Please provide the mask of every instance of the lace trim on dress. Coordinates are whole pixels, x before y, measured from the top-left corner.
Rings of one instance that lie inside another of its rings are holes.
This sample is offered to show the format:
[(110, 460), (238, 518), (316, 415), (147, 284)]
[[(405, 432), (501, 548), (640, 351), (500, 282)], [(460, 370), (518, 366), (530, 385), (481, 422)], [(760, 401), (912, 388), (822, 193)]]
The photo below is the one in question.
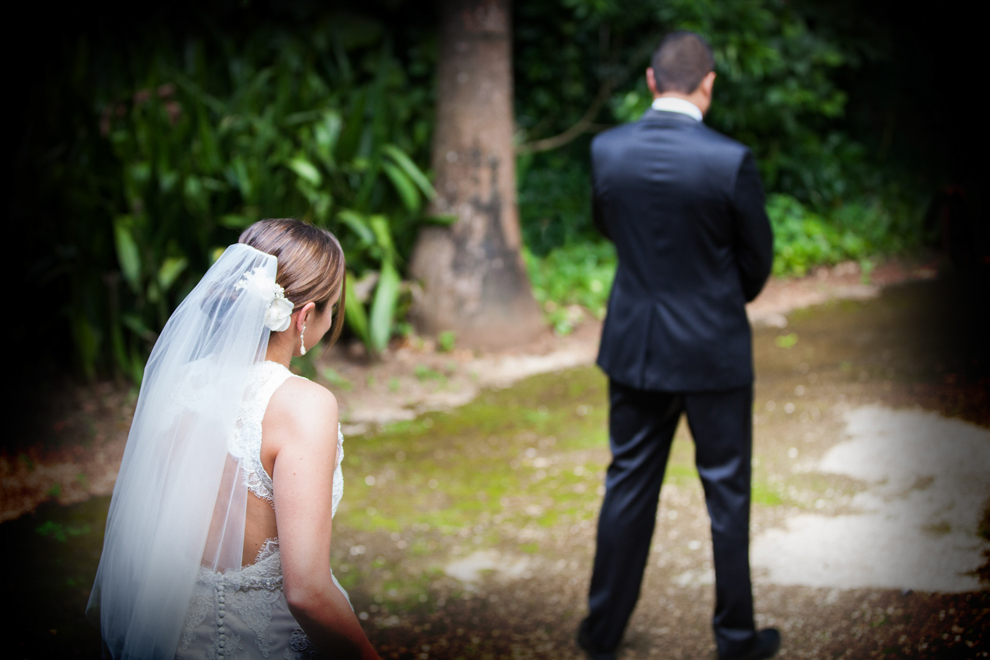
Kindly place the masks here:
[(279, 543), (277, 537), (265, 540), (256, 557), (255, 562), (236, 571), (216, 572), (206, 566), (201, 566), (198, 575), (198, 582), (210, 585), (222, 584), (225, 588), (234, 590), (265, 589), (281, 588), (283, 581), (281, 565)]
[[(261, 462), (262, 422), (270, 400), (276, 390), (289, 378), (294, 376), (284, 365), (267, 361), (256, 365), (256, 371), (246, 393), (244, 402), (240, 409), (229, 451), (232, 456), (240, 460), (245, 472), (246, 486), (251, 493), (267, 501), (274, 507), (274, 499), (272, 478), (265, 470)], [(332, 515), (336, 511), (343, 492), (343, 477), (340, 467), (344, 455), (343, 448), (344, 437), (338, 423), (337, 452), (332, 494)]]
[(250, 492), (274, 505), (273, 486), (271, 477), (266, 472), (261, 462), (262, 422), (270, 400), (275, 391), (289, 378), (294, 375), (283, 365), (266, 361), (257, 365), (240, 409), (233, 437), (230, 442), (229, 453), (240, 461), (245, 471), (246, 486)]

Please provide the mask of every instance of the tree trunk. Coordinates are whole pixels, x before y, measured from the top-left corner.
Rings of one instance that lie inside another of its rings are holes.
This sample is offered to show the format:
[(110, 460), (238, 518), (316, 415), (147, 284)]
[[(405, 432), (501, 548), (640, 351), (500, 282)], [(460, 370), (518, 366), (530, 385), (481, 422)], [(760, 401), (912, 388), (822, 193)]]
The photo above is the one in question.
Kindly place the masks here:
[(515, 195), (515, 164), (512, 140), (513, 129), (510, 0), (443, 0), (440, 9), (440, 58), (438, 66), (438, 100), (432, 159), (437, 195), (432, 211), (458, 217), (451, 227), (425, 227), (414, 249), (410, 271), (423, 284), (423, 294), (414, 303), (411, 315), (420, 330), (428, 335), (451, 329), (457, 334), (457, 345), (478, 348), (497, 348), (529, 342), (544, 329), (541, 313), (533, 297), (520, 253), (521, 241)]

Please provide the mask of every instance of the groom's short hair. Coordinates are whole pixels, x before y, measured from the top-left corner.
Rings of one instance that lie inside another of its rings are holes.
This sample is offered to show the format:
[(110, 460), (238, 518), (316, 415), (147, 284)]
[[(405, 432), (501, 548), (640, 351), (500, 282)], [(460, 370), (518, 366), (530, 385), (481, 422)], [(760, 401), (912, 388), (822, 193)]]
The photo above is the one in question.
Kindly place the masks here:
[(687, 30), (679, 30), (666, 35), (652, 56), (651, 62), (658, 92), (676, 92), (687, 94), (694, 92), (704, 78), (714, 67), (714, 60), (711, 47), (702, 36)]

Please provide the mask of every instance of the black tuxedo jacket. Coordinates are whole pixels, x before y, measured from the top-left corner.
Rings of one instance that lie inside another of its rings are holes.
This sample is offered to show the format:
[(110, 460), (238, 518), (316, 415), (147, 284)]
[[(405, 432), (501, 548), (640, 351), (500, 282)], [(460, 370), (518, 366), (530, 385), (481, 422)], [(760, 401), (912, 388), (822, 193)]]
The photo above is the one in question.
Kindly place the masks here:
[(678, 392), (721, 390), (749, 385), (753, 379), (751, 333), (744, 305), (760, 292), (772, 267), (773, 235), (764, 207), (764, 194), (754, 158), (747, 148), (683, 114), (649, 109), (640, 120), (599, 134), (592, 142), (593, 216), (596, 225), (617, 246), (618, 266), (609, 300), (597, 364), (616, 382), (639, 389)]

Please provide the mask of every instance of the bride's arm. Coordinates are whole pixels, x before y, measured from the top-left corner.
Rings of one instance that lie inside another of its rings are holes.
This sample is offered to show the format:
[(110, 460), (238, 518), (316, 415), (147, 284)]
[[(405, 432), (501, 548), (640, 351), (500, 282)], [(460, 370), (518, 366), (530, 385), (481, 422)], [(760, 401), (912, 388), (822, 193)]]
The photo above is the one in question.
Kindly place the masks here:
[(273, 398), (264, 421), (265, 430), (271, 429), (277, 447), (273, 474), (274, 498), (284, 583), (284, 592), (290, 611), (306, 633), (322, 652), (333, 652), (333, 657), (378, 658), (345, 597), (332, 581), (329, 558), (332, 527), (332, 479), (336, 464), (338, 415), (336, 399), (324, 387), (294, 377), (281, 386)]

